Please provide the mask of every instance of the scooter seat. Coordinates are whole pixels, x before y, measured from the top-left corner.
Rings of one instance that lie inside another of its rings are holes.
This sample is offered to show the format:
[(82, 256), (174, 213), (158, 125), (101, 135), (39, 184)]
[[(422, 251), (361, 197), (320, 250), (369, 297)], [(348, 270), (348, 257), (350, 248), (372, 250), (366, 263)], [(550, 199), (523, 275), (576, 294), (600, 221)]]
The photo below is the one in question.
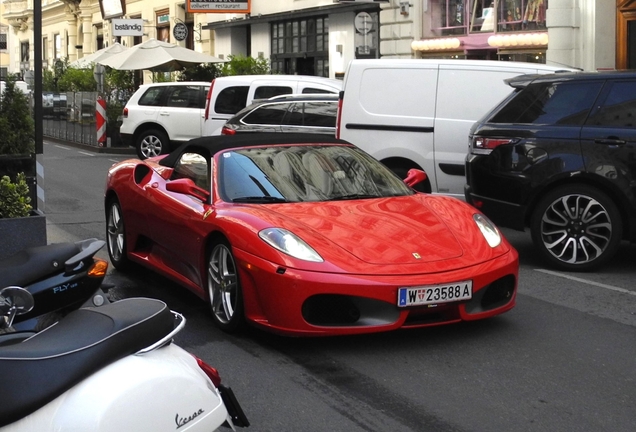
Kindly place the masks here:
[(60, 243), (28, 248), (1, 260), (0, 262), (0, 288), (7, 286), (26, 286), (53, 273), (63, 271), (65, 261), (80, 252), (79, 246), (74, 243)]
[(10, 424), (34, 412), (101, 368), (151, 345), (163, 338), (174, 329), (175, 321), (165, 302), (146, 298), (132, 298), (122, 300), (96, 308), (83, 308), (72, 312), (59, 322), (21, 343), (0, 348), (0, 379), (3, 401), (0, 405), (0, 427)]

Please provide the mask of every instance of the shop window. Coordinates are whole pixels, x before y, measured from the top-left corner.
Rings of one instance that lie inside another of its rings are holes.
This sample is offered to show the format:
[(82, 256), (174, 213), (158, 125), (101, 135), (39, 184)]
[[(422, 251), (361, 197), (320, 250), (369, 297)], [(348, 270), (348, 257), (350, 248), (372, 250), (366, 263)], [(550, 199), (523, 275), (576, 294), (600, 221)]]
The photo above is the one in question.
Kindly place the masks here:
[(549, 0), (431, 0), (431, 12), (432, 28), (435, 33), (442, 36), (472, 33), (521, 31), (538, 30), (546, 28), (545, 18)]

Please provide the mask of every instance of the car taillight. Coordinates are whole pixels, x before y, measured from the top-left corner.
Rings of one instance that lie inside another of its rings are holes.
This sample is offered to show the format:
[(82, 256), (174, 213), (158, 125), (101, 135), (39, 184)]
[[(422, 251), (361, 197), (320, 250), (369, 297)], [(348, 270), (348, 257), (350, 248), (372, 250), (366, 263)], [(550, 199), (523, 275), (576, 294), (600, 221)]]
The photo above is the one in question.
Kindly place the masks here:
[(207, 364), (199, 358), (193, 355), (196, 360), (198, 365), (202, 370), (210, 379), (217, 388), (221, 385), (221, 379), (219, 374), (217, 370)]
[(128, 116), (128, 108), (126, 107), (124, 107), (123, 112), (122, 114), (124, 118), (127, 118)]
[(205, 121), (208, 119), (210, 107), (212, 93), (215, 80), (213, 80), (208, 91), (208, 93), (206, 97), (206, 102), (204, 120)]
[(335, 137), (336, 139), (340, 139), (340, 131), (341, 123), (342, 107), (343, 103), (344, 93), (342, 90), (339, 95), (339, 98), (337, 110), (337, 115), (335, 133)]
[(476, 154), (490, 154), (492, 150), (501, 145), (517, 143), (517, 139), (509, 138), (499, 138), (477, 137), (473, 137), (471, 149), (471, 153)]
[(221, 135), (234, 135), (236, 134), (236, 130), (226, 127), (228, 126), (223, 126), (221, 131)]

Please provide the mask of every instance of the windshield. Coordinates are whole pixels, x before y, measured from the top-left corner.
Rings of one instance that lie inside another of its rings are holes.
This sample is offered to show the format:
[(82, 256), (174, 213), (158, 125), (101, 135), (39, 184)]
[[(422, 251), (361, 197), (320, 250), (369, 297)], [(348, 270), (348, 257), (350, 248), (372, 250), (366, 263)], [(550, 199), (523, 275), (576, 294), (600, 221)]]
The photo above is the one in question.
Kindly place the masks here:
[(296, 146), (279, 146), (254, 148), (226, 151), (219, 156), (218, 182), (221, 199), (230, 202), (272, 203), (324, 201), (350, 199), (361, 199), (408, 195), (415, 193), (386, 167), (367, 154), (354, 147), (338, 145), (300, 145)]

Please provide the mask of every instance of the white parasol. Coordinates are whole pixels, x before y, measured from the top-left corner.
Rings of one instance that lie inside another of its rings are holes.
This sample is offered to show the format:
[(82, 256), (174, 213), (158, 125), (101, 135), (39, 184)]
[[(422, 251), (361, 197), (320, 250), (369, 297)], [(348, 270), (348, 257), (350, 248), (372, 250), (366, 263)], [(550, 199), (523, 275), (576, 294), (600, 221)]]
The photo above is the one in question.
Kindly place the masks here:
[(102, 60), (104, 60), (116, 54), (118, 54), (128, 50), (128, 48), (118, 43), (114, 43), (113, 45), (106, 47), (72, 62), (69, 65), (70, 67), (78, 69), (82, 69), (91, 68), (94, 63), (98, 63)]
[(134, 46), (120, 53), (99, 61), (98, 63), (112, 68), (118, 70), (135, 70), (168, 71), (180, 70), (188, 66), (192, 66), (204, 63), (217, 63), (224, 62), (224, 60), (166, 42), (159, 41), (155, 39), (151, 39), (140, 44)]

